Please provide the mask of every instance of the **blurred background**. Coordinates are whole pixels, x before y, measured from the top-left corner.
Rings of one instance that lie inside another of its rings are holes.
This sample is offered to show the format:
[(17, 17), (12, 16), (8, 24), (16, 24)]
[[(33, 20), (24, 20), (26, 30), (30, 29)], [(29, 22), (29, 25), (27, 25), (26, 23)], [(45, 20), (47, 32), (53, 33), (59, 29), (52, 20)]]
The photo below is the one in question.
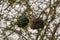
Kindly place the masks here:
[(60, 40), (60, 0), (0, 0), (0, 40)]

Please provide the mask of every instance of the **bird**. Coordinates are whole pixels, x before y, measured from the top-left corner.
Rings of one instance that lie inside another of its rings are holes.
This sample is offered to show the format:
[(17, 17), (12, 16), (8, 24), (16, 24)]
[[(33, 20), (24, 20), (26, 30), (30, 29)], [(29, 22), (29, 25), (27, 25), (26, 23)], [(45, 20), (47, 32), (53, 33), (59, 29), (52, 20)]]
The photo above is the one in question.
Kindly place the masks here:
[(23, 28), (28, 25), (29, 21), (30, 20), (26, 17), (28, 16), (22, 15), (21, 17), (20, 15), (17, 21), (18, 28), (19, 27)]
[(30, 28), (33, 29), (39, 29), (39, 28), (43, 29), (44, 27), (44, 21), (40, 18), (33, 18), (30, 22)]

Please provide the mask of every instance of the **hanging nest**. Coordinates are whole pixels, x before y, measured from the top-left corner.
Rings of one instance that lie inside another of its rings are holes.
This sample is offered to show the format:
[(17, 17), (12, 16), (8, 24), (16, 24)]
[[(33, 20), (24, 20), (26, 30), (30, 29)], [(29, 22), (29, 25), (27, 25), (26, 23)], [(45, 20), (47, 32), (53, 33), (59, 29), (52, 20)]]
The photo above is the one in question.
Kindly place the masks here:
[(31, 20), (30, 23), (30, 28), (33, 29), (39, 29), (39, 28), (43, 29), (44, 27), (44, 22), (45, 21), (41, 20), (41, 18), (35, 18)]
[(23, 28), (28, 25), (29, 21), (29, 19), (25, 16), (20, 16), (17, 21), (17, 23), (18, 27), (22, 27)]

